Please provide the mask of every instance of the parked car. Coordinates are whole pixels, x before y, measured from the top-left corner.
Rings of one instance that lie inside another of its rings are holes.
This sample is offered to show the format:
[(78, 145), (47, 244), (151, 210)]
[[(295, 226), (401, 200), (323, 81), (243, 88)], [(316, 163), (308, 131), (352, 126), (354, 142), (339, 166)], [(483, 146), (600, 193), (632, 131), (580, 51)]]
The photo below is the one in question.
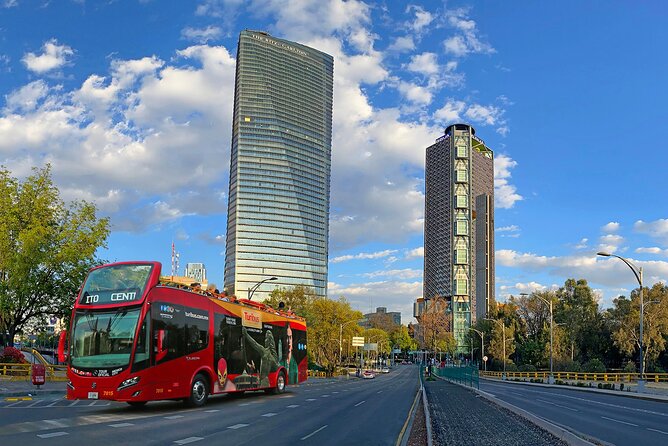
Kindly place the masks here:
[(391, 370), (387, 367), (383, 367), (381, 370), (381, 373), (389, 373), (390, 371)]
[(363, 378), (366, 379), (371, 379), (375, 378), (375, 375), (373, 371), (369, 370), (365, 370), (362, 375)]

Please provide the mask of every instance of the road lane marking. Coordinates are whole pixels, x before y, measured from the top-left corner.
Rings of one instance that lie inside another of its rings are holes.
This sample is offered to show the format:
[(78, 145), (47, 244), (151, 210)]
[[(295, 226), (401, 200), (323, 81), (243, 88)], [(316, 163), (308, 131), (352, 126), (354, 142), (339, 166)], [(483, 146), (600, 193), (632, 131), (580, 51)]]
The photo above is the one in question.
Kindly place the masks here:
[(603, 416), (601, 416), (601, 418), (627, 425), (638, 427), (638, 425), (620, 420), (615, 419)]
[(251, 404), (252, 403), (242, 403), (238, 405), (240, 407), (247, 406)]
[(338, 394), (340, 392), (336, 391), (331, 392), (334, 394)]
[(380, 391), (376, 392), (379, 394), (383, 392), (381, 389)]
[(237, 424), (230, 426), (228, 426), (227, 429), (232, 429), (237, 430), (235, 429), (243, 428), (249, 426), (249, 424), (243, 424), (239, 423), (241, 424)]
[(51, 433), (43, 434), (38, 434), (37, 437), (44, 438), (42, 439), (55, 437), (67, 435), (69, 434), (66, 432), (55, 432)]
[(77, 404), (80, 400), (75, 400), (71, 402), (68, 406), (69, 407), (71, 407)]
[(574, 408), (572, 408), (554, 403), (550, 401), (544, 400), (537, 398), (536, 397), (536, 401), (538, 401), (555, 406), (561, 408), (577, 412), (579, 412), (579, 410)]
[(285, 407), (289, 408), (296, 408), (300, 406), (298, 405), (289, 405)]
[(59, 420), (43, 420), (42, 419), (43, 423), (56, 427), (60, 428), (69, 427), (72, 425), (66, 420), (63, 419)]
[(208, 413), (213, 413), (221, 411), (218, 409), (212, 409), (210, 410), (206, 410), (203, 412)]
[(307, 439), (321, 431), (327, 427), (328, 427), (328, 425), (324, 425), (315, 431), (310, 434), (306, 436), (301, 438), (302, 441)]
[(321, 395), (322, 398), (327, 398), (331, 395), (326, 394), (325, 395)]
[(32, 407), (36, 405), (41, 401), (38, 400), (36, 401), (35, 401), (28, 405), (27, 407)]
[(205, 439), (202, 437), (189, 437), (184, 439), (175, 441), (174, 443), (181, 445), (182, 445), (198, 441)]
[(310, 398), (308, 399), (305, 400), (307, 401), (315, 401), (318, 399)]
[(356, 406), (353, 407), (357, 407), (360, 406), (360, 405), (365, 403), (366, 401), (364, 400), (360, 402), (354, 405)]
[(663, 431), (656, 429), (650, 428), (646, 428), (647, 430), (660, 433), (663, 434), (668, 435), (668, 432)]
[(163, 418), (167, 419), (171, 419), (169, 420), (174, 419), (182, 418), (185, 416), (181, 415), (173, 415), (169, 416), (166, 416)]
[(263, 417), (272, 417), (278, 414), (276, 413), (270, 413), (272, 412), (261, 415)]
[(108, 426), (115, 428), (120, 428), (132, 426), (135, 425), (132, 423), (119, 423), (115, 424), (111, 424)]

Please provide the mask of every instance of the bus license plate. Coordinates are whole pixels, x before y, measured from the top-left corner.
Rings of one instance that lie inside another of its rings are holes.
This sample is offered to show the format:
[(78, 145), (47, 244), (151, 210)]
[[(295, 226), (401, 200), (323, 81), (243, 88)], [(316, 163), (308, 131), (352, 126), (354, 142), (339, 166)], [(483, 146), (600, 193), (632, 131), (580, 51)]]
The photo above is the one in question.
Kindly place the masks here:
[(88, 399), (99, 399), (98, 392), (88, 392)]

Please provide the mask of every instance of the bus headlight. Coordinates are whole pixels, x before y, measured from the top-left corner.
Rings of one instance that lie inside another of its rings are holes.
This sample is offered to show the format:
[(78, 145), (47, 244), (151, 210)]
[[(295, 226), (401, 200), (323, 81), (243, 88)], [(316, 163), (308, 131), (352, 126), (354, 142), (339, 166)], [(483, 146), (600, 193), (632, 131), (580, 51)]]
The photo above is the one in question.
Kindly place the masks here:
[(118, 386), (117, 391), (119, 391), (137, 384), (140, 380), (140, 376), (135, 376), (137, 377), (130, 378), (126, 380), (125, 380)]

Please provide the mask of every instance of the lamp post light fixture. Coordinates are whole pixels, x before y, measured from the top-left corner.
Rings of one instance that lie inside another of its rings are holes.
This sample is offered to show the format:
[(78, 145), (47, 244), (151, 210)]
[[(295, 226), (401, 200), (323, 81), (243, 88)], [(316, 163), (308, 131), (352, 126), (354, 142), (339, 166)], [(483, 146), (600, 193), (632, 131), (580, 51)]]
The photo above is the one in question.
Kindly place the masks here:
[(342, 324), (340, 324), (340, 328), (339, 347), (339, 365), (341, 365), (342, 353), (342, 330), (344, 326), (349, 324), (352, 323), (358, 323), (364, 320), (362, 319), (360, 320), (354, 320), (348, 321)]
[[(554, 384), (555, 380), (554, 381), (553, 366), (553, 304), (552, 300), (549, 301), (538, 295), (534, 293), (534, 296), (538, 298), (544, 302), (549, 306), (550, 316), (550, 375), (548, 379), (548, 384)], [(519, 295), (528, 296), (528, 293), (521, 293)]]
[(502, 319), (500, 320), (488, 318), (484, 318), (484, 320), (489, 320), (501, 325), (502, 331), (502, 342), (503, 344), (502, 348), (503, 354), (503, 369), (502, 380), (506, 380), (506, 351), (505, 347), (506, 343), (505, 334), (505, 324)]
[(615, 257), (623, 261), (633, 272), (639, 284), (640, 288), (639, 296), (640, 304), (639, 350), (640, 368), (640, 378), (637, 383), (639, 393), (644, 392), (645, 383), (644, 378), (643, 344), (644, 311), (643, 280), (643, 272), (642, 267), (638, 267), (625, 258), (617, 255), (606, 252), (598, 252), (597, 255), (607, 257)]
[(486, 361), (483, 360), (484, 356), (485, 356), (484, 351), (484, 332), (478, 330), (474, 328), (469, 328), (469, 330), (471, 330), (477, 333), (481, 338), (481, 360), (484, 364), (484, 370), (486, 373)]
[(248, 295), (248, 300), (251, 300), (254, 293), (259, 287), (262, 283), (269, 281), (279, 280), (278, 279), (277, 277), (271, 277), (266, 279), (265, 279), (255, 284), (253, 287), (249, 288)]

